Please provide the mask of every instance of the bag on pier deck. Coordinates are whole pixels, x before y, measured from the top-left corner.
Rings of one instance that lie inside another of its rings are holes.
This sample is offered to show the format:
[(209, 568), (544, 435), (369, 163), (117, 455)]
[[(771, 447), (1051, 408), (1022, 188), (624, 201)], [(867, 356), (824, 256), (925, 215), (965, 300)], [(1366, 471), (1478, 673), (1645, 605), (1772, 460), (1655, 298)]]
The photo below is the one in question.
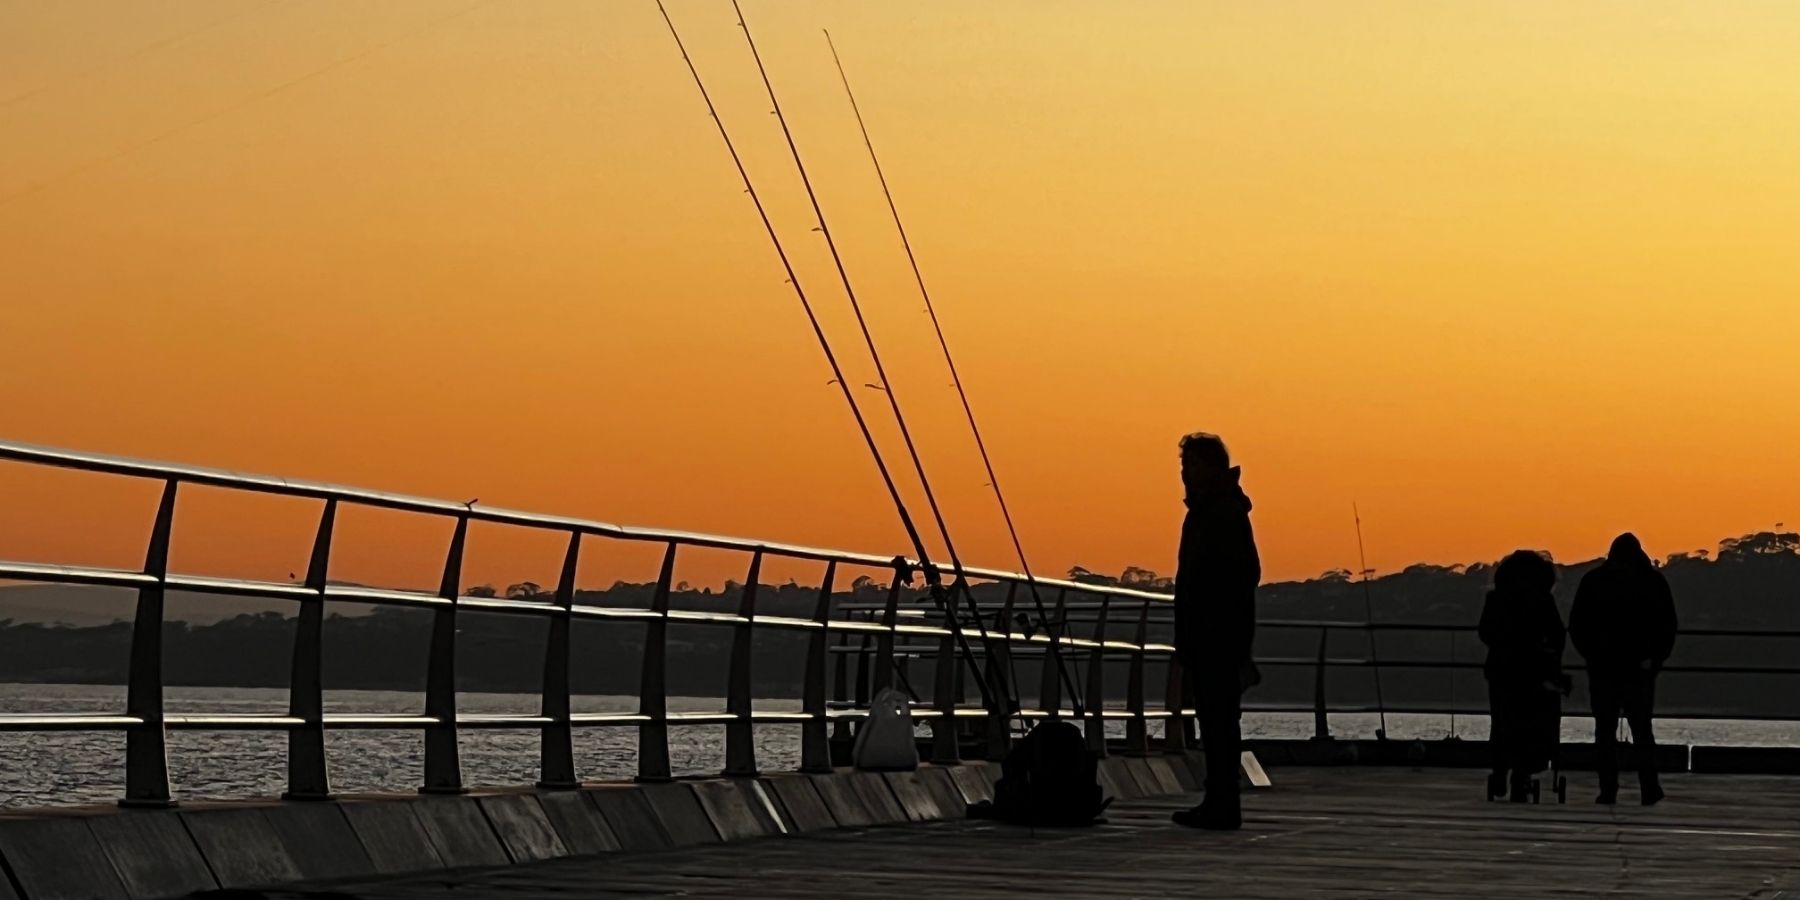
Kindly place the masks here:
[(1016, 824), (1055, 826), (1093, 825), (1110, 802), (1098, 782), (1096, 760), (1079, 728), (1066, 721), (1049, 721), (1036, 726), (1010, 750), (1002, 763), (1002, 776), (995, 789), (995, 799), (991, 805), (982, 804), (969, 810), (971, 817), (994, 818)]
[(912, 770), (917, 768), (918, 756), (909, 701), (906, 695), (892, 688), (883, 688), (872, 699), (868, 715), (855, 737), (852, 752), (852, 763), (858, 770)]

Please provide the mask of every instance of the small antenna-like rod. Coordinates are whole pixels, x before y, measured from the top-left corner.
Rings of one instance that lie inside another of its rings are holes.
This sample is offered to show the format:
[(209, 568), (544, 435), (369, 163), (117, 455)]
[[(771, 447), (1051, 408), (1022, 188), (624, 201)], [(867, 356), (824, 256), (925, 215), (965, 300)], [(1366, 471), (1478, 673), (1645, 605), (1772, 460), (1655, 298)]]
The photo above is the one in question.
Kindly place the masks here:
[(1387, 734), (1380, 662), (1372, 610), (1372, 599), (1369, 581), (1371, 572), (1367, 564), (1358, 505), (1353, 501), (1353, 516), (1355, 522), (1361, 571), (1361, 579), (1365, 601), (1365, 614), (1369, 636), (1370, 658), (1373, 668), (1375, 690), (1380, 721), (1377, 735), (1378, 739), (1386, 740)]

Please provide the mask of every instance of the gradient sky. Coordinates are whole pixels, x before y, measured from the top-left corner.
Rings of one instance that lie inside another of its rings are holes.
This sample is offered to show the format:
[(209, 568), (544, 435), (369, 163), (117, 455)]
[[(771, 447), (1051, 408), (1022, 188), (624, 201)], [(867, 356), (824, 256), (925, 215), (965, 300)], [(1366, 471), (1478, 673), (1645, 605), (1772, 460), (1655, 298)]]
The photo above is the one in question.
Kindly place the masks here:
[[(1795, 337), (1800, 331), (1800, 14), (1791, 3), (841, 3), (747, 0), (751, 20), (967, 559), (1010, 567), (1011, 554), (819, 29), (837, 38), (1037, 568), (1171, 569), (1180, 508), (1173, 442), (1194, 429), (1222, 431), (1243, 463), (1271, 578), (1356, 566), (1350, 507), (1360, 502), (1373, 568), (1491, 559), (1522, 545), (1588, 559), (1628, 527), (1658, 556), (1800, 517)], [(625, 522), (889, 552), (905, 549), (895, 519), (800, 312), (652, 2), (23, 2), (0, 0), (0, 432), (12, 439), (254, 470)], [(857, 383), (874, 379), (727, 3), (675, 0), (670, 4)], [(0, 558), (134, 565), (154, 506), (154, 488), (0, 465)], [(183, 505), (178, 566), (276, 578), (304, 563), (310, 506), (198, 496)], [(373, 517), (342, 535), (344, 577), (427, 583), (443, 535)], [(559, 546), (480, 535), (473, 580), (552, 575)], [(879, 393), (865, 391), (869, 412), (897, 452)], [(699, 560), (696, 581), (725, 571)]]

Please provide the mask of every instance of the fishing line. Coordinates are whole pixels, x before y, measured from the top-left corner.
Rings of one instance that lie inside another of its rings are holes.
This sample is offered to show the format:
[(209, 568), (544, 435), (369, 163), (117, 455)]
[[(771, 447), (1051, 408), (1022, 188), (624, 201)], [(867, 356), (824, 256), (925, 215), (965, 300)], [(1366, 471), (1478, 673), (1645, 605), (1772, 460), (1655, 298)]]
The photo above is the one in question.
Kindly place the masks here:
[[(923, 540), (899, 490), (827, 336), (822, 327), (781, 240), (707, 89), (692, 60), (662, 0), (657, 0), (657, 6), (700, 93), (779, 258), (789, 283), (801, 305), (843, 397), (850, 410), (915, 552), (920, 568), (926, 576), (928, 589), (934, 601), (943, 609), (966, 662), (973, 671), (985, 705), (990, 701), (985, 683), (945, 597), (940, 576), (930, 562)], [(907, 576), (904, 560), (896, 560), (896, 578)]]
[[(991, 648), (984, 621), (969, 589), (963, 566), (900, 404), (895, 387), (887, 374), (882, 358), (867, 321), (791, 130), (738, 0), (732, 0), (733, 7), (781, 129), (845, 293), (862, 335), (906, 449), (951, 562), (955, 580), (948, 603), (934, 591), (933, 596), (944, 610), (947, 623), (952, 630), (960, 633), (961, 627), (955, 614), (954, 593), (961, 593), (971, 609), (980, 638)], [(1071, 684), (1069, 688), (1076, 710), (1081, 708), (1080, 697)], [(926, 569), (928, 585), (934, 582), (935, 571)]]
[[(1061, 639), (1044, 603), (984, 440), (939, 319), (883, 169), (834, 42), (827, 29), (824, 33), (843, 86), (920, 294), (923, 299), (968, 424), (996, 499), (1035, 607), (1055, 646)], [(1076, 716), (1080, 717), (1082, 704), (1073, 688), (1079, 677), (1072, 679), (1064, 667), (1065, 661), (1059, 651), (1056, 661), (1067, 689), (1071, 691)]]

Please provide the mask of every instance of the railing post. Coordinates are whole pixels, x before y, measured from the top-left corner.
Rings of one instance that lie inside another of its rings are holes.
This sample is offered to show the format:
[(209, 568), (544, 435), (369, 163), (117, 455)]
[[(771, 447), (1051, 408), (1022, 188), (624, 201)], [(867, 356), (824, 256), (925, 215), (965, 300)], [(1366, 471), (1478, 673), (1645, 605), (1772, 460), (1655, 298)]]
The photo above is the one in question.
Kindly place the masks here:
[(738, 615), (744, 621), (733, 626), (733, 641), (728, 664), (727, 711), (734, 717), (726, 726), (726, 766), (723, 774), (736, 777), (754, 776), (758, 773), (755, 755), (752, 693), (753, 623), (762, 556), (762, 550), (753, 553), (746, 582), (741, 595)]
[(325, 503), (304, 582), (309, 594), (300, 601), (291, 664), (289, 716), (302, 720), (302, 724), (288, 731), (288, 784), (283, 800), (328, 800), (331, 794), (324, 742), (322, 680), (322, 628), (324, 600), (337, 504), (336, 498), (328, 498)]
[[(1130, 716), (1127, 720), (1125, 747), (1123, 751), (1129, 755), (1146, 755), (1149, 751), (1146, 706), (1146, 645), (1148, 641), (1149, 600), (1144, 600), (1141, 605), (1128, 677), (1127, 704)], [(1165, 725), (1165, 734), (1169, 726), (1180, 723), (1172, 722)], [(1171, 665), (1177, 664), (1172, 658)]]
[[(846, 634), (840, 634), (837, 641), (840, 651), (835, 657), (833, 664), (834, 679), (833, 700), (841, 705), (849, 702), (852, 695), (849, 674), (849, 657), (850, 637)], [(845, 717), (839, 717), (832, 721), (830, 743), (834, 746), (842, 746), (847, 748), (853, 740), (849, 719)], [(859, 639), (862, 646), (866, 646), (866, 635)], [(865, 654), (859, 651), (859, 660)]]
[(455, 794), (464, 792), (459, 758), (455, 673), (457, 610), (468, 518), (466, 514), (458, 517), (446, 559), (439, 595), (447, 603), (435, 610), (428, 663), (425, 714), (436, 721), (424, 728), (424, 783), (419, 792), (430, 794)]
[(1062, 667), (1057, 625), (1066, 620), (1066, 589), (1059, 589), (1051, 621), (1042, 623), (1050, 640), (1044, 656), (1040, 682), (1040, 705), (1051, 720), (1060, 719), (1062, 702), (1060, 672)]
[(893, 687), (895, 664), (895, 628), (897, 624), (897, 610), (900, 593), (905, 583), (905, 575), (897, 573), (891, 585), (882, 619), (883, 631), (878, 634), (876, 641), (876, 652), (870, 701), (881, 689)]
[(1017, 588), (1017, 582), (1008, 582), (1006, 597), (995, 624), (996, 639), (987, 660), (986, 677), (999, 714), (990, 713), (987, 719), (987, 759), (992, 760), (1003, 760), (1010, 746), (1009, 722), (1015, 707), (1011, 674), (1011, 639)]
[(1327, 652), (1330, 629), (1322, 626), (1320, 630), (1315, 671), (1314, 698), (1314, 740), (1327, 740), (1331, 738), (1328, 720), (1328, 711), (1326, 691), (1327, 681)]
[(1458, 696), (1456, 676), (1457, 670), (1456, 632), (1452, 630), (1447, 632), (1449, 647), (1448, 689), (1449, 697), (1448, 707), (1450, 720), (1449, 724), (1448, 739), (1457, 739), (1456, 722)]
[[(855, 709), (866, 710), (870, 707), (873, 695), (871, 665), (874, 654), (873, 647), (874, 642), (870, 633), (864, 632), (859, 639), (852, 705)], [(859, 733), (864, 720), (858, 719), (847, 739), (853, 743), (855, 733)], [(874, 616), (867, 616), (870, 622), (874, 621)], [(840, 725), (849, 724), (840, 719)]]
[[(816, 626), (809, 635), (803, 691), (803, 710), (808, 716), (801, 729), (801, 772), (828, 773), (832, 770), (827, 727), (826, 692), (826, 658), (829, 654), (830, 638), (828, 628), (831, 616), (833, 583), (835, 576), (836, 560), (828, 561), (813, 618)], [(844, 694), (846, 661), (843, 654), (838, 654), (838, 694)]]
[(1104, 678), (1106, 627), (1111, 597), (1103, 594), (1099, 611), (1092, 638), (1097, 645), (1091, 650), (1088, 683), (1086, 687), (1086, 736), (1089, 749), (1099, 757), (1107, 756), (1105, 728), (1105, 682)]
[(162, 653), (165, 584), (178, 482), (169, 478), (164, 487), (147, 550), (144, 573), (156, 581), (139, 589), (134, 619), (128, 677), (127, 714), (141, 721), (127, 730), (126, 792), (119, 805), (135, 807), (165, 807), (173, 805), (168, 774), (163, 704)]
[(955, 592), (969, 590), (966, 581), (959, 577), (952, 585), (944, 610), (945, 626), (948, 633), (939, 639), (933, 683), (934, 707), (938, 715), (932, 721), (933, 749), (931, 762), (941, 764), (953, 764), (961, 760), (957, 729), (956, 710), (961, 699), (957, 679), (960, 624), (957, 620)]
[(639, 725), (639, 772), (635, 779), (641, 782), (671, 781), (666, 683), (667, 630), (670, 595), (678, 545), (671, 541), (666, 551), (652, 601), (652, 611), (656, 615), (648, 621), (640, 682), (640, 714), (649, 720)]
[(556, 592), (556, 602), (560, 611), (551, 618), (547, 637), (541, 692), (541, 715), (551, 721), (540, 732), (540, 778), (536, 785), (543, 789), (571, 789), (579, 787), (573, 757), (571, 715), (570, 655), (572, 615), (582, 533), (574, 530), (570, 536)]

